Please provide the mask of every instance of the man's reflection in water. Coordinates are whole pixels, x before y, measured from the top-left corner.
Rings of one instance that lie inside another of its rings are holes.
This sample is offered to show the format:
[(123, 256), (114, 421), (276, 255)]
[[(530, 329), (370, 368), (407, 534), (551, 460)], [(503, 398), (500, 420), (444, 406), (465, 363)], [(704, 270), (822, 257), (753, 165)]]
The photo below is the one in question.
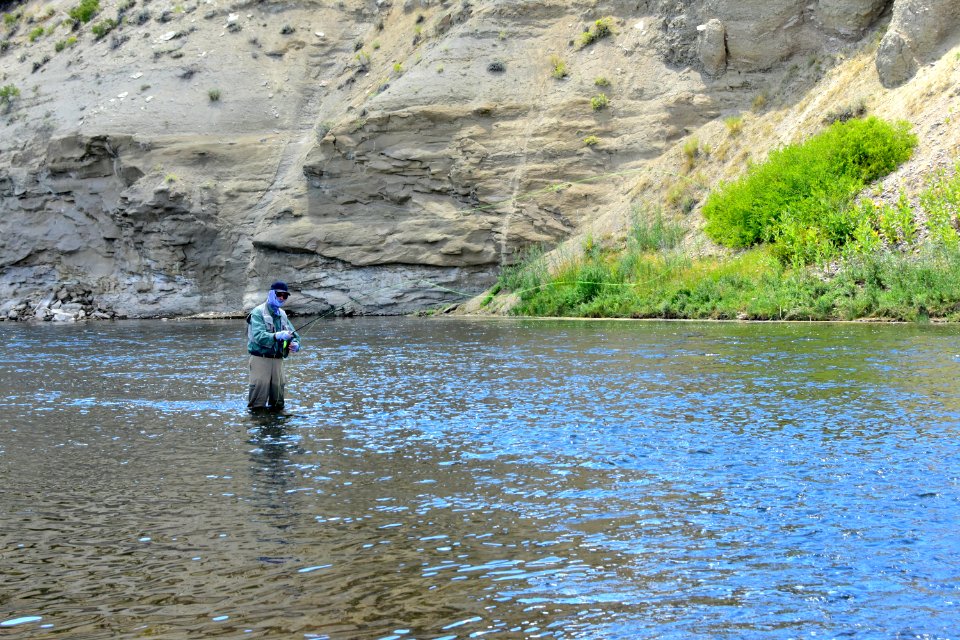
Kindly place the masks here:
[(287, 492), (290, 481), (296, 474), (291, 458), (304, 452), (290, 424), (294, 416), (267, 412), (258, 412), (250, 415), (251, 427), (248, 431), (250, 438), (247, 442), (255, 447), (249, 453), (251, 476), (251, 499), (258, 517), (283, 532), (294, 524), (299, 515)]

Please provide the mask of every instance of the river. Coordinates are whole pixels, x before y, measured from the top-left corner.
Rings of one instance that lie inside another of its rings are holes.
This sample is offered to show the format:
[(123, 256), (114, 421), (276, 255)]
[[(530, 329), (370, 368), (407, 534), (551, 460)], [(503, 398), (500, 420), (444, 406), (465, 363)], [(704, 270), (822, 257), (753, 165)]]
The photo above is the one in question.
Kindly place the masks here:
[(67, 325), (0, 325), (2, 404), (0, 427), (0, 637), (437, 639), (488, 638), (618, 639), (745, 638), (957, 638), (960, 628), (960, 330), (957, 326), (502, 320), (388, 318), (320, 321), (305, 333), (305, 351), (289, 360), (286, 414), (254, 417), (245, 411), (246, 369), (242, 321), (132, 321)]

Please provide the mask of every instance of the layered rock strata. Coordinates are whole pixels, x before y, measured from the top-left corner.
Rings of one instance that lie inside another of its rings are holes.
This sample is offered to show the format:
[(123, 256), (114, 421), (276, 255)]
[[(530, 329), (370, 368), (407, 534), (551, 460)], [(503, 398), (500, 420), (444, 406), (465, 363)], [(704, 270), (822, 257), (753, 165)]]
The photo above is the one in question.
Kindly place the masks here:
[[(158, 5), (102, 2), (97, 20), (116, 17), (118, 24), (105, 37), (65, 18), (73, 4), (17, 5), (2, 40), (3, 85), (17, 88), (0, 109), (0, 320), (184, 315), (210, 311), (240, 312), (258, 302), (271, 279), (287, 280), (296, 292), (291, 308), (304, 313), (406, 313), (459, 300), (490, 285), (500, 269), (532, 245), (556, 246), (611, 208), (629, 209), (636, 175), (706, 123), (747, 109), (758, 93), (791, 82), (801, 89), (817, 78), (793, 71), (787, 60), (827, 53), (877, 33), (884, 33), (876, 68), (886, 85), (901, 83), (956, 35), (960, 17), (955, 3), (944, 0), (858, 0), (582, 1), (450, 0), (230, 3), (211, 0), (168, 10)], [(583, 38), (606, 16), (613, 28), (592, 42)]]

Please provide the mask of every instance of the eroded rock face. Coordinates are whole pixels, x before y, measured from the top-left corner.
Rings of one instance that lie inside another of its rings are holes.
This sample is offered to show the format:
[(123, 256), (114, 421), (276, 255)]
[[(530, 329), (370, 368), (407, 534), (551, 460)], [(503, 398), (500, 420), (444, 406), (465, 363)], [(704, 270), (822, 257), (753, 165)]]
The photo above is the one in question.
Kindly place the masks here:
[[(888, 84), (907, 78), (960, 24), (957, 3), (940, 0), (615, 0), (598, 4), (590, 0), (420, 0), (408, 2), (345, 0), (335, 3), (220, 4), (213, 0), (181, 12), (144, 10), (102, 40), (81, 28), (76, 43), (57, 53), (53, 39), (30, 43), (26, 24), (12, 26), (0, 55), (7, 81), (21, 89), (0, 116), (0, 318), (81, 319), (88, 317), (178, 315), (210, 311), (240, 311), (260, 302), (270, 280), (285, 279), (298, 292), (292, 309), (303, 312), (404, 313), (451, 302), (484, 288), (528, 246), (558, 244), (632, 192), (631, 176), (707, 122), (749, 105), (766, 74), (787, 59), (864, 36), (893, 4), (893, 20), (878, 57), (878, 70)], [(604, 15), (612, 18), (612, 34), (583, 46), (582, 34)], [(100, 0), (106, 16), (121, 8)], [(570, 70), (556, 74), (557, 60)], [(594, 106), (601, 92), (608, 105)]]
[(826, 30), (834, 32), (841, 36), (850, 38), (860, 37), (891, 4), (890, 0), (819, 0), (815, 6), (813, 14), (814, 20)]
[(948, 35), (955, 32), (960, 20), (960, 3), (953, 0), (898, 0), (895, 4), (891, 23), (881, 43), (877, 57), (877, 69), (882, 83), (887, 87), (899, 86), (911, 78), (920, 66), (935, 56)]

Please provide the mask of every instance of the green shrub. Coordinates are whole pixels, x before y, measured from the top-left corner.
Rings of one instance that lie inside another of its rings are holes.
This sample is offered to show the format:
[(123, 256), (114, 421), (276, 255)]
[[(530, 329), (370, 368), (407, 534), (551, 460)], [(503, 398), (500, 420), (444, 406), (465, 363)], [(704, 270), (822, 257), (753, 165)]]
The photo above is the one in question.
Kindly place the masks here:
[(634, 250), (642, 252), (653, 251), (662, 251), (674, 248), (679, 245), (686, 233), (684, 226), (678, 222), (667, 220), (660, 209), (650, 212), (635, 208), (631, 214), (631, 226), (628, 238), (628, 250)]
[(739, 116), (732, 116), (725, 118), (724, 123), (730, 136), (737, 136), (742, 132), (743, 124), (743, 117), (738, 115)]
[(10, 30), (18, 23), (21, 17), (21, 12), (5, 13), (4, 16), (4, 25)]
[(218, 89), (210, 89), (208, 92), (208, 97), (211, 102), (218, 102), (221, 97), (221, 91)]
[(30, 42), (34, 42), (38, 39), (44, 35), (45, 30), (43, 26), (38, 26), (30, 31), (28, 35)]
[(584, 145), (591, 147), (598, 145), (600, 142), (600, 138), (595, 135), (588, 135), (583, 140)]
[(66, 48), (75, 45), (77, 41), (76, 37), (71, 36), (64, 40), (58, 41), (55, 45), (55, 49), (58, 53), (62, 51)]
[[(866, 184), (892, 171), (910, 156), (918, 140), (908, 130), (906, 123), (890, 124), (875, 118), (834, 123), (822, 133), (801, 144), (788, 146), (773, 152), (765, 163), (750, 167), (746, 175), (733, 183), (723, 184), (711, 194), (704, 206), (705, 231), (715, 242), (732, 247), (746, 247), (764, 240), (787, 239), (798, 227), (820, 227), (831, 213), (848, 209), (853, 198)], [(804, 232), (812, 241), (815, 232)], [(836, 233), (826, 234), (839, 240)]]
[(7, 84), (0, 88), (0, 104), (8, 106), (20, 95), (20, 90), (15, 85)]
[(80, 4), (71, 9), (68, 14), (74, 21), (85, 23), (89, 22), (99, 11), (99, 0), (81, 0)]
[(934, 173), (928, 180), (927, 188), (920, 194), (920, 205), (925, 211), (932, 240), (936, 243), (951, 248), (957, 248), (960, 244), (960, 238), (957, 230), (960, 223), (960, 162), (954, 167), (953, 176), (948, 176), (946, 171), (940, 170)]
[(580, 40), (580, 44), (581, 48), (588, 46), (599, 40), (609, 36), (613, 34), (613, 17), (604, 17), (595, 21), (592, 26), (582, 33)]
[(836, 274), (831, 280), (810, 269), (787, 268), (765, 247), (757, 247), (725, 260), (707, 257), (694, 260), (681, 257), (666, 259), (662, 255), (643, 256), (629, 249), (619, 261), (592, 258), (562, 267), (551, 277), (543, 276), (536, 284), (518, 291), (521, 300), (514, 314), (559, 316), (814, 320), (849, 319), (868, 317), (907, 321), (921, 320), (930, 317), (957, 319), (960, 296), (960, 251), (928, 249), (915, 255), (878, 252), (858, 255), (840, 263)]
[(682, 152), (684, 163), (684, 168), (687, 172), (694, 167), (701, 152), (701, 147), (699, 141), (695, 136), (685, 141), (682, 147)]
[(604, 109), (609, 106), (609, 100), (605, 93), (601, 93), (591, 98), (591, 106), (594, 111), (599, 111)]
[(698, 202), (695, 186), (690, 179), (682, 178), (669, 187), (665, 195), (665, 200), (668, 205), (676, 208), (685, 213), (691, 212)]
[(556, 79), (563, 79), (569, 75), (566, 64), (558, 55), (552, 55), (550, 61), (552, 68), (552, 76)]
[(603, 76), (599, 76), (594, 79), (594, 85), (598, 87), (607, 87), (611, 86), (610, 80)]
[(546, 281), (548, 276), (546, 266), (544, 262), (544, 251), (542, 247), (535, 246), (520, 250), (517, 261), (502, 268), (497, 285), (500, 289), (522, 294), (526, 294), (540, 287), (542, 283)]
[(109, 18), (95, 24), (91, 29), (92, 32), (97, 40), (100, 40), (116, 28), (118, 23), (115, 19)]

